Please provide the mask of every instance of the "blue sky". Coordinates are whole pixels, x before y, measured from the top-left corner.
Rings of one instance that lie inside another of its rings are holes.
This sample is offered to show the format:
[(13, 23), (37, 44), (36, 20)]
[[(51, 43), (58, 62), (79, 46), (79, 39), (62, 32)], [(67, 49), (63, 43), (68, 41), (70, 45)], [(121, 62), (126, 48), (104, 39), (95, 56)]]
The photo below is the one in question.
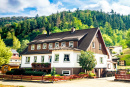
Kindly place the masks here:
[(102, 9), (102, 11), (106, 12), (110, 12), (111, 10), (112, 9), (118, 13), (125, 15), (126, 15), (130, 14), (130, 0), (0, 0), (0, 17), (4, 17), (19, 16), (28, 16), (33, 17), (37, 14), (39, 14), (41, 16), (45, 15), (46, 16), (51, 15), (49, 14), (56, 13), (57, 11), (61, 12), (62, 11), (66, 11), (71, 10), (72, 12), (76, 10), (78, 7), (81, 10), (89, 9), (92, 10), (98, 10)]

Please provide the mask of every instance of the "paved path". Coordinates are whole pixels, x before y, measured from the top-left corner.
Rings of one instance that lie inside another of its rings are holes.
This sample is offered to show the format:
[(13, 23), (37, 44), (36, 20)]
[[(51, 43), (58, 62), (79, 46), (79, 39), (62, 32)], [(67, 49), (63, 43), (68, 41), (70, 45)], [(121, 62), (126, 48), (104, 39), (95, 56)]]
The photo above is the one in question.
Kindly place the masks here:
[(52, 83), (43, 83), (29, 82), (12, 81), (0, 81), (0, 84), (7, 85), (17, 85), (21, 86), (22, 84), (22, 86), (31, 87), (130, 87), (130, 82), (117, 82), (113, 81), (114, 79), (114, 77), (106, 77), (108, 78), (104, 78), (90, 79), (82, 79), (69, 81), (64, 82), (66, 81), (62, 82)]

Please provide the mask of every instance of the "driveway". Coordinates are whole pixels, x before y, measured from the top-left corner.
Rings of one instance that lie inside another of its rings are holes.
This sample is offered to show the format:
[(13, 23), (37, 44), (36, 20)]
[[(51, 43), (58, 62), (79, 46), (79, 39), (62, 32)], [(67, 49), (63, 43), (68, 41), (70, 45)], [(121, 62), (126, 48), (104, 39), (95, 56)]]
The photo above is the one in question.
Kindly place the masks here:
[(81, 79), (69, 81), (66, 81), (54, 83), (44, 83), (38, 82), (40, 83), (34, 82), (27, 82), (13, 81), (0, 81), (0, 84), (7, 85), (14, 85), (18, 86), (17, 85), (21, 86), (32, 87), (130, 87), (130, 83), (128, 82), (117, 82), (113, 81), (114, 79), (114, 77), (107, 77), (105, 78), (90, 79), (84, 78), (86, 79)]

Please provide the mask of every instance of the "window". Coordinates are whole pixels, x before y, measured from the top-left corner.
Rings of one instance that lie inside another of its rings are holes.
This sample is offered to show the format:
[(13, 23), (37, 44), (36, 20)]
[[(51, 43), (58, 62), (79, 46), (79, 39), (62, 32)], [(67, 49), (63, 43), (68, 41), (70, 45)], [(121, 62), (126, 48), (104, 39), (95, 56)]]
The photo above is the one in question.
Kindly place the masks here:
[(46, 49), (47, 48), (47, 44), (45, 43), (43, 43), (43, 49)]
[(31, 50), (34, 50), (35, 49), (35, 45), (33, 45), (35, 44), (31, 45)]
[(41, 62), (44, 63), (44, 56), (41, 56)]
[(66, 42), (62, 42), (61, 45), (62, 47), (66, 47)]
[(55, 54), (55, 61), (59, 61), (59, 54)]
[(92, 48), (95, 48), (95, 44), (96, 43), (92, 42)]
[(16, 59), (15, 61), (17, 61)]
[(108, 69), (110, 69), (110, 64), (108, 64)]
[(116, 64), (114, 64), (114, 68), (116, 68)]
[(110, 53), (112, 54), (112, 49), (110, 49)]
[(26, 57), (26, 63), (30, 63), (30, 57)]
[(37, 60), (37, 56), (34, 56), (34, 61), (36, 64)]
[(103, 64), (103, 59), (104, 58), (100, 57), (100, 63)]
[(51, 63), (52, 56), (49, 56), (49, 63)]
[(98, 34), (96, 34), (97, 39), (98, 38)]
[(69, 47), (73, 47), (73, 41), (70, 41), (69, 43)]
[(77, 58), (77, 62), (79, 62), (80, 55), (78, 53)]
[(66, 75), (70, 75), (70, 70), (62, 70), (62, 74)]
[(70, 61), (69, 55), (70, 56), (69, 54), (68, 54), (64, 54), (64, 61)]
[(12, 61), (11, 59), (10, 61)]
[(52, 43), (49, 43), (49, 49), (52, 49), (53, 45)]
[(37, 50), (40, 50), (41, 48), (41, 44), (37, 44)]
[(99, 43), (99, 50), (101, 50), (101, 43)]
[(55, 48), (58, 48), (59, 46), (59, 42), (56, 42), (55, 44)]

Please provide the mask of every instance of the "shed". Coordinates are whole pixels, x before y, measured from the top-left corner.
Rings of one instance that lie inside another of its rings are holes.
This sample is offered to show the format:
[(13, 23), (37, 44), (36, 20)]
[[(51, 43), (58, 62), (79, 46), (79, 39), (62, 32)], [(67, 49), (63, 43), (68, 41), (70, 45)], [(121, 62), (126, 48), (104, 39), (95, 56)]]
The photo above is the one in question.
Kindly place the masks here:
[(19, 67), (19, 65), (13, 64), (5, 64), (1, 66), (3, 67), (2, 68), (1, 71), (2, 69), (2, 74), (4, 74), (8, 71), (11, 71), (11, 69), (18, 69)]

